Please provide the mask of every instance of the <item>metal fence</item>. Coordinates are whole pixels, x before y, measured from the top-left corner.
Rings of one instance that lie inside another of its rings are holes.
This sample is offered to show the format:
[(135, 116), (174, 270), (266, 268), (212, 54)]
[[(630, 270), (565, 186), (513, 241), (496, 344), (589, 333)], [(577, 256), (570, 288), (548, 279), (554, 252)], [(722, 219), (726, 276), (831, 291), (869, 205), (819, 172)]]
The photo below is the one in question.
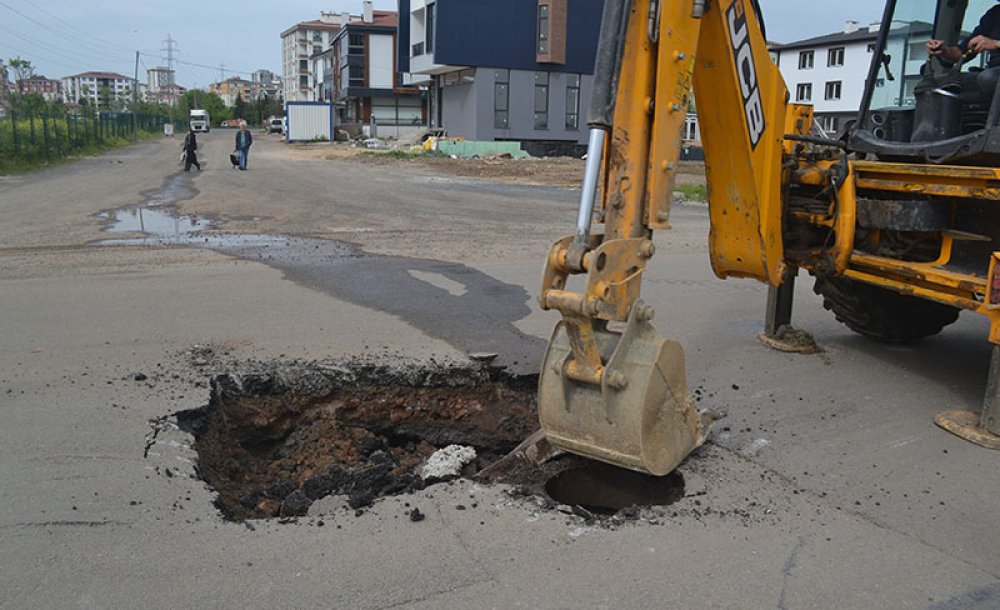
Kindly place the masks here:
[(65, 157), (90, 150), (97, 150), (132, 138), (137, 129), (143, 132), (161, 132), (167, 117), (124, 112), (68, 113), (55, 110), (47, 105), (40, 108), (10, 108), (0, 123), (0, 167), (14, 165), (26, 165)]

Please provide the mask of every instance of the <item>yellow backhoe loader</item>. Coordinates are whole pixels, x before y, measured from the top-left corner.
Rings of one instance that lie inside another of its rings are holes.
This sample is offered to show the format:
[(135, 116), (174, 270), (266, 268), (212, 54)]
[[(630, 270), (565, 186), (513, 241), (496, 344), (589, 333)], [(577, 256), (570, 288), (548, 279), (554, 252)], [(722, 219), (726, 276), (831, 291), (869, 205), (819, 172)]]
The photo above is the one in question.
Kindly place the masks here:
[[(968, 309), (990, 319), (989, 341), (1000, 346), (1000, 87), (982, 86), (983, 59), (969, 53), (950, 63), (938, 54), (928, 58), (927, 39), (955, 46), (968, 36), (994, 2), (985, 0), (887, 0), (865, 82), (843, 84), (863, 89), (862, 103), (849, 127), (834, 135), (815, 129), (812, 106), (790, 103), (788, 89), (770, 56), (758, 0), (606, 0), (599, 43), (589, 121), (589, 149), (575, 233), (556, 242), (548, 255), (539, 297), (541, 308), (561, 312), (544, 358), (539, 384), (539, 417), (546, 438), (554, 447), (653, 475), (665, 475), (705, 439), (712, 417), (695, 409), (687, 391), (682, 346), (661, 337), (650, 323), (654, 311), (639, 299), (642, 276), (654, 253), (652, 231), (667, 229), (687, 110), (694, 90), (705, 159), (711, 227), (708, 244), (716, 276), (754, 278), (770, 285), (764, 336), (777, 343), (790, 324), (793, 282), (800, 268), (815, 277), (815, 289), (839, 320), (858, 333), (889, 342), (913, 341), (938, 332)], [(981, 410), (940, 413), (937, 424), (986, 447), (1000, 448), (1000, 350), (995, 346), (986, 399)], [(586, 290), (571, 292), (566, 283), (572, 274), (586, 275)]]

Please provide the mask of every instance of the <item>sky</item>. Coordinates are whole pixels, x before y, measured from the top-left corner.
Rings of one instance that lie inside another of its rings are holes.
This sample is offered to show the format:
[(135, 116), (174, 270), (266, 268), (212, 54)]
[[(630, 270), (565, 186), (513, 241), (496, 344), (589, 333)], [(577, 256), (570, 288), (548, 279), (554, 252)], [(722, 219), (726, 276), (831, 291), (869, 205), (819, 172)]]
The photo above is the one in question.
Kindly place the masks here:
[[(269, 69), (281, 75), (280, 32), (299, 22), (318, 19), (320, 11), (361, 13), (361, 0), (242, 0), (36, 0), (0, 0), (0, 59), (19, 57), (31, 60), (38, 73), (54, 79), (90, 70), (117, 72), (131, 77), (135, 69), (135, 52), (140, 50), (139, 79), (146, 82), (146, 68), (166, 64), (162, 58), (168, 34), (175, 42), (177, 65), (177, 82), (186, 87), (204, 87), (224, 76), (245, 76), (258, 69)], [(849, 18), (864, 24), (879, 20), (883, 3), (870, 0), (840, 0), (836, 2), (817, 2), (802, 0), (761, 0), (769, 41), (787, 42), (840, 31)], [(374, 0), (375, 9), (396, 10), (396, 0)]]

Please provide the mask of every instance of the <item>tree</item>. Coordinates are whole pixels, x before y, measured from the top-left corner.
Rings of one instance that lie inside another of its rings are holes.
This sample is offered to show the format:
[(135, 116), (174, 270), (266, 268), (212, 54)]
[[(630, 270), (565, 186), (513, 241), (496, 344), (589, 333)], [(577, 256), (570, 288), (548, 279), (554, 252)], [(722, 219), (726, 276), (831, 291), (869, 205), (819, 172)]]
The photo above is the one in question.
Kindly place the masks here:
[(251, 118), (246, 104), (240, 95), (237, 95), (233, 109), (233, 118), (244, 119)]
[(20, 101), (23, 99), (22, 82), (31, 78), (34, 74), (34, 67), (30, 60), (22, 59), (19, 55), (18, 57), (9, 59), (9, 67), (14, 73), (16, 86), (14, 92), (14, 96)]
[(122, 112), (127, 111), (131, 105), (132, 101), (132, 92), (131, 87), (126, 86), (122, 91), (122, 93), (114, 100), (113, 107), (114, 111)]
[(187, 118), (191, 109), (203, 109), (208, 111), (212, 120), (214, 123), (231, 118), (232, 114), (218, 95), (208, 92), (194, 89), (188, 91), (179, 99), (177, 108), (180, 117)]
[(281, 101), (265, 93), (254, 101), (254, 107), (258, 123), (263, 124), (266, 117), (275, 116), (280, 116), (283, 114)]
[(98, 95), (98, 105), (101, 110), (111, 110), (112, 94), (109, 86), (104, 85), (99, 88)]

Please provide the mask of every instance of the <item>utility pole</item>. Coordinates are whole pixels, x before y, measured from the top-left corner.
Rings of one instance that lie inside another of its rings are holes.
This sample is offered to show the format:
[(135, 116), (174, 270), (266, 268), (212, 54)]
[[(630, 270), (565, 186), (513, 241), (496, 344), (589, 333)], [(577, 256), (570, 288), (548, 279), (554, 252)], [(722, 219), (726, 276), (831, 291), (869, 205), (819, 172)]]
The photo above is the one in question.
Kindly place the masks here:
[(139, 87), (138, 78), (139, 62), (140, 54), (137, 49), (135, 57), (135, 63), (133, 89), (133, 104), (132, 108), (133, 128), (133, 142), (137, 142), (138, 119), (137, 121), (138, 99), (138, 91)]

